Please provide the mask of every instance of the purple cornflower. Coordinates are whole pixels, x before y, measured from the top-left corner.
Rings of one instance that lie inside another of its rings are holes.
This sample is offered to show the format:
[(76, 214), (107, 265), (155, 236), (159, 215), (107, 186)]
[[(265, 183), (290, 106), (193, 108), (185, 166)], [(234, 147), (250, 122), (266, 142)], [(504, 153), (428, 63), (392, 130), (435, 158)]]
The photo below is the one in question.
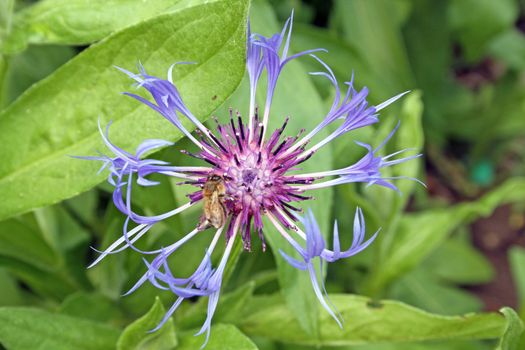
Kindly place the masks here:
[[(114, 187), (113, 200), (117, 208), (127, 216), (122, 237), (108, 247), (90, 266), (94, 266), (106, 256), (130, 248), (143, 254), (156, 255), (151, 262), (145, 260), (147, 271), (128, 293), (132, 292), (148, 281), (160, 289), (169, 290), (178, 297), (156, 329), (160, 328), (171, 316), (184, 299), (199, 296), (208, 296), (207, 319), (198, 334), (206, 333), (206, 343), (209, 336), (212, 318), (218, 302), (223, 273), (235, 240), (242, 239), (245, 250), (251, 250), (251, 234), (256, 232), (265, 250), (262, 217), (266, 216), (303, 259), (297, 260), (281, 252), (288, 263), (310, 274), (314, 291), (325, 309), (342, 325), (323, 295), (324, 286), (313, 265), (315, 260), (331, 262), (357, 254), (371, 244), (377, 233), (366, 241), (363, 215), (360, 209), (356, 210), (351, 248), (345, 251), (340, 251), (337, 224), (334, 228), (333, 250), (327, 250), (312, 212), (301, 218), (296, 213), (302, 211), (294, 203), (311, 200), (308, 191), (353, 182), (376, 184), (397, 190), (392, 177), (383, 177), (381, 169), (410, 160), (421, 155), (392, 159), (404, 150), (382, 157), (376, 153), (391, 138), (397, 127), (377, 149), (358, 142), (368, 151), (362, 159), (346, 168), (303, 174), (296, 174), (298, 165), (306, 161), (325, 145), (352, 130), (379, 122), (378, 112), (405, 94), (399, 94), (376, 106), (367, 103), (368, 89), (355, 90), (353, 80), (346, 82), (347, 90), (343, 97), (333, 71), (313, 53), (323, 49), (309, 50), (288, 57), (293, 17), (293, 13), (281, 32), (269, 37), (248, 33), (247, 54), (247, 68), (250, 84), (250, 103), (247, 123), (230, 109), (230, 122), (224, 126), (217, 123), (216, 133), (209, 129), (198, 120), (185, 105), (179, 92), (173, 83), (171, 66), (166, 80), (148, 75), (142, 66), (138, 74), (119, 68), (149, 92), (153, 100), (149, 100), (134, 94), (125, 93), (153, 109), (169, 121), (193, 142), (199, 150), (197, 154), (185, 153), (205, 161), (209, 166), (197, 167), (173, 166), (163, 161), (143, 158), (144, 153), (172, 143), (160, 140), (150, 140), (140, 144), (134, 156), (109, 142), (108, 129), (105, 133), (99, 128), (104, 141), (115, 156), (85, 157), (80, 158), (104, 161), (102, 168), (110, 167), (109, 181)], [(336, 90), (334, 101), (328, 113), (314, 129), (304, 136), (283, 137), (288, 120), (266, 137), (272, 101), (278, 78), (285, 64), (296, 58), (308, 54), (318, 61), (326, 71), (311, 73), (328, 78)], [(204, 215), (192, 231), (170, 246), (153, 251), (143, 251), (134, 246), (135, 242), (149, 231), (155, 224), (207, 199), (206, 193), (211, 180), (220, 182), (214, 193), (214, 200), (219, 209), (217, 216), (213, 219)], [(195, 187), (187, 203), (166, 213), (153, 216), (143, 216), (133, 211), (131, 190), (134, 180), (138, 186), (154, 186), (158, 183), (145, 178), (154, 173), (184, 179), (181, 184)], [(193, 237), (210, 226), (217, 229), (200, 265), (191, 276), (184, 278), (175, 277), (167, 263), (168, 257)], [(255, 103), (257, 84), (265, 69), (267, 74), (266, 100), (262, 119)], [(224, 232), (226, 248), (218, 267), (213, 268), (210, 257)], [(325, 138), (309, 147), (312, 138), (330, 124), (338, 122), (339, 126)], [(197, 138), (183, 126), (182, 118), (188, 118), (196, 127)], [(295, 224), (298, 220), (304, 225), (304, 232)], [(128, 230), (130, 221), (137, 225)], [(304, 249), (297, 240), (304, 242)]]

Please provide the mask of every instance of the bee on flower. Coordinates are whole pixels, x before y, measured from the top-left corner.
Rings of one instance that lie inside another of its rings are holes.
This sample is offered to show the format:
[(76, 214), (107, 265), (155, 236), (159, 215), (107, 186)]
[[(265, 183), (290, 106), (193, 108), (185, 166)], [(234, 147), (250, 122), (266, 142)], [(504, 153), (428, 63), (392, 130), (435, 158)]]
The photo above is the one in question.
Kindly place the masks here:
[[(80, 157), (104, 162), (102, 169), (109, 168), (108, 181), (114, 186), (113, 203), (126, 217), (122, 237), (105, 249), (91, 265), (95, 265), (108, 255), (117, 253), (129, 248), (154, 257), (150, 262), (146, 260), (147, 270), (127, 294), (148, 282), (161, 289), (171, 291), (177, 298), (155, 330), (160, 328), (172, 315), (185, 298), (208, 297), (207, 317), (198, 334), (206, 333), (206, 344), (210, 331), (212, 318), (219, 299), (223, 274), (235, 241), (241, 239), (245, 250), (250, 251), (252, 235), (256, 234), (265, 248), (263, 216), (295, 248), (300, 260), (281, 252), (283, 258), (293, 267), (309, 272), (315, 294), (322, 305), (342, 327), (341, 321), (327, 301), (321, 276), (316, 273), (314, 261), (332, 262), (358, 254), (372, 243), (378, 232), (365, 241), (365, 224), (362, 211), (358, 208), (355, 213), (352, 244), (347, 250), (341, 251), (337, 224), (334, 225), (332, 250), (328, 249), (312, 212), (308, 211), (304, 217), (297, 215), (301, 211), (296, 203), (313, 200), (310, 193), (316, 190), (343, 184), (359, 182), (398, 190), (392, 182), (395, 178), (383, 176), (380, 170), (415, 158), (421, 154), (393, 159), (405, 150), (381, 157), (378, 152), (392, 136), (399, 125), (391, 132), (380, 146), (374, 149), (369, 144), (357, 143), (367, 151), (361, 159), (345, 168), (298, 174), (298, 166), (313, 157), (319, 149), (351, 131), (377, 123), (380, 111), (403, 96), (406, 92), (399, 94), (376, 106), (368, 105), (368, 89), (355, 90), (353, 80), (346, 82), (347, 89), (343, 96), (333, 71), (314, 53), (325, 50), (313, 49), (288, 56), (292, 29), (293, 14), (286, 22), (282, 31), (270, 37), (248, 33), (246, 64), (250, 83), (249, 113), (245, 118), (230, 111), (230, 122), (225, 125), (217, 124), (216, 130), (208, 129), (186, 106), (181, 95), (173, 83), (171, 65), (166, 80), (148, 75), (142, 66), (138, 74), (118, 68), (151, 94), (152, 100), (130, 93), (125, 93), (153, 109), (179, 129), (200, 151), (191, 155), (203, 160), (203, 166), (174, 166), (160, 160), (142, 158), (145, 153), (159, 147), (172, 146), (171, 142), (160, 140), (145, 140), (132, 155), (109, 141), (109, 124), (104, 132), (99, 124), (103, 140), (114, 156)], [(268, 130), (272, 102), (279, 75), (289, 62), (306, 54), (317, 60), (324, 70), (313, 74), (328, 78), (335, 90), (335, 98), (329, 111), (314, 129), (303, 135), (286, 136), (287, 118), (277, 130)], [(148, 179), (152, 173), (183, 179), (182, 185), (193, 186), (196, 190), (188, 195), (188, 203), (165, 213), (152, 216), (140, 215), (132, 210), (131, 185), (154, 186), (159, 183)], [(203, 214), (193, 230), (169, 246), (153, 251), (141, 251), (133, 245), (156, 224), (189, 208), (203, 205)], [(175, 277), (167, 262), (169, 256), (199, 233), (212, 228), (216, 231), (204, 255), (202, 262), (190, 277)], [(264, 70), (267, 76), (265, 103), (260, 113), (255, 101), (258, 82)], [(226, 247), (218, 266), (213, 267), (210, 258), (221, 236), (226, 241)], [(328, 125), (338, 124), (328, 136), (312, 145), (313, 138)], [(196, 128), (196, 137), (182, 125), (182, 118), (187, 118)]]

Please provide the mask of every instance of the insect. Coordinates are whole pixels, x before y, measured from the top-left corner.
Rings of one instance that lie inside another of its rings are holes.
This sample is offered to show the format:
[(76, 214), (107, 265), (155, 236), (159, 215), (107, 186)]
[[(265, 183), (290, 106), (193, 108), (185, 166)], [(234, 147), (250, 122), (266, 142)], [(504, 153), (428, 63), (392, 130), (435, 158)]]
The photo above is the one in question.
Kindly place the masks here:
[(203, 214), (200, 219), (199, 223), (197, 227), (201, 231), (213, 226), (213, 227), (218, 228), (222, 227), (225, 223), (227, 215), (227, 211), (224, 202), (226, 195), (226, 188), (223, 177), (216, 175), (209, 176), (204, 184), (202, 192), (204, 205), (203, 210)]

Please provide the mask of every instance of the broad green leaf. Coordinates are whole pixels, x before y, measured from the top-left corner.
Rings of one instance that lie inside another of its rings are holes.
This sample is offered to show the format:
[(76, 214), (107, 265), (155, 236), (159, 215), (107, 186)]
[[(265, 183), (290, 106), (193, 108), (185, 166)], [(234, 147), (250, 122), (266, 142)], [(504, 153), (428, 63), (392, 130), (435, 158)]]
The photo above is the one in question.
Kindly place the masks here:
[(3, 109), (3, 108), (6, 103), (7, 96), (6, 89), (6, 79), (8, 68), (8, 60), (6, 56), (0, 55), (0, 110)]
[(22, 292), (18, 286), (16, 281), (6, 268), (0, 268), (0, 306), (7, 306), (18, 305), (23, 303)]
[[(255, 344), (235, 326), (227, 324), (219, 324), (212, 327), (210, 339), (206, 346), (206, 350), (258, 350)], [(184, 335), (180, 338), (180, 343), (176, 350), (191, 350), (200, 348), (202, 345), (204, 340), (204, 336), (195, 337), (192, 332)]]
[(518, 71), (525, 69), (525, 37), (523, 33), (515, 28), (512, 28), (496, 36), (488, 45), (488, 53), (504, 62), (512, 68)]
[(59, 67), (64, 64), (74, 56), (76, 52), (73, 48), (69, 47), (47, 45), (45, 46), (31, 46), (24, 52), (8, 57), (8, 69), (6, 73), (4, 91), (1, 93), (5, 95), (4, 102), (6, 106), (12, 102), (33, 84), (41, 80), (51, 74)]
[(304, 332), (283, 303), (262, 304), (258, 312), (252, 312), (241, 323), (240, 328), (251, 337), (256, 336), (264, 337), (281, 342), (310, 345), (340, 346), (384, 342), (398, 342), (451, 339), (488, 339), (500, 337), (505, 326), (505, 318), (501, 315), (496, 313), (468, 314), (461, 316), (442, 316), (429, 313), (396, 301), (385, 301), (375, 302), (365, 297), (352, 295), (331, 295), (330, 298), (345, 320), (344, 328), (340, 329), (333, 319), (325, 312), (321, 313), (321, 336), (318, 340), (314, 335)]
[(69, 155), (91, 155), (97, 149), (106, 152), (96, 126), (98, 116), (104, 126), (111, 119), (115, 120), (110, 135), (113, 142), (130, 151), (146, 138), (160, 138), (175, 140), (181, 137), (181, 133), (160, 116), (134, 100), (121, 96), (118, 92), (132, 89), (130, 79), (112, 67), (116, 65), (132, 70), (139, 59), (151, 75), (165, 76), (170, 63), (180, 61), (193, 61), (197, 64), (175, 67), (174, 80), (189, 108), (202, 121), (234, 91), (243, 75), (244, 67), (247, 2), (240, 0), (235, 1), (219, 1), (154, 18), (117, 33), (84, 51), (43, 81), (35, 85), (0, 115), (0, 143), (6, 146), (1, 149), (0, 190), (4, 199), (0, 205), (0, 219), (73, 196), (90, 188), (103, 179), (103, 175), (95, 176), (99, 164), (70, 158)]
[(471, 285), (487, 283), (491, 281), (494, 276), (494, 269), (488, 259), (467, 240), (469, 239), (453, 237), (445, 242), (431, 254), (424, 263), (435, 276), (448, 282), (464, 285)]
[(522, 321), (513, 309), (506, 307), (500, 310), (501, 313), (503, 313), (507, 321), (507, 323), (503, 335), (500, 340), (500, 342), (496, 350), (518, 350), (523, 348), (520, 345), (520, 338), (524, 330), (524, 326)]
[(67, 297), (60, 306), (59, 311), (62, 314), (85, 319), (102, 322), (119, 320), (122, 316), (121, 312), (119, 311), (116, 303), (103, 295), (95, 293), (77, 292)]
[(0, 50), (9, 53), (21, 51), (29, 44), (45, 44), (84, 45), (100, 40), (114, 32), (162, 14), (173, 12), (177, 10), (203, 3), (203, 1), (175, 0), (158, 0), (151, 2), (128, 0), (44, 0), (36, 3), (22, 10), (15, 15), (13, 23), (12, 33), (8, 36), (5, 44), (0, 46)]
[(452, 0), (448, 9), (449, 21), (450, 26), (456, 33), (456, 35), (464, 49), (464, 54), (467, 60), (472, 61), (481, 58), (485, 46), (489, 40), (502, 31), (513, 26), (519, 12), (518, 6), (515, 0), (502, 0), (498, 1), (486, 0)]
[(515, 285), (516, 290), (518, 295), (518, 299), (521, 308), (525, 308), (525, 249), (519, 246), (515, 246), (510, 249), (509, 254), (510, 265)]
[[(303, 128), (310, 130), (321, 122), (327, 112), (306, 71), (299, 62), (290, 62), (283, 70), (279, 78), (270, 114), (269, 133), (281, 126), (287, 116), (291, 116), (285, 132), (287, 136), (294, 136)], [(313, 334), (318, 333), (316, 298), (311, 286), (310, 278), (306, 272), (298, 270), (288, 265), (279, 253), (279, 248), (293, 256), (293, 249), (280, 235), (270, 222), (266, 219), (264, 233), (272, 249), (277, 265), (280, 286), (288, 303), (304, 329)], [(253, 32), (268, 36), (281, 30), (270, 8), (262, 2), (254, 2), (252, 10), (251, 24)], [(332, 225), (329, 224), (332, 194), (331, 189), (315, 193), (316, 200), (301, 203), (303, 208), (311, 208), (316, 217), (326, 238)], [(331, 148), (327, 146), (309, 160), (300, 166), (302, 172), (310, 172), (328, 170), (332, 168)], [(264, 97), (260, 94), (266, 89), (259, 87), (258, 101), (260, 106), (264, 106)], [(248, 102), (246, 98), (243, 107), (247, 109)], [(266, 81), (264, 75), (260, 81)], [(294, 38), (292, 33), (292, 43)]]
[(117, 343), (117, 350), (132, 350), (137, 349), (145, 350), (149, 349), (168, 350), (177, 347), (178, 342), (172, 320), (170, 320), (159, 330), (152, 333), (148, 333), (151, 329), (155, 328), (162, 319), (165, 314), (165, 310), (160, 300), (157, 298), (149, 311), (141, 318), (135, 321), (126, 328), (121, 335)]
[(458, 204), (449, 208), (435, 209), (412, 214), (408, 214), (403, 217), (396, 232), (390, 232), (395, 235), (391, 240), (392, 244), (380, 261), (367, 283), (367, 292), (373, 295), (383, 290), (391, 282), (398, 277), (416, 266), (442, 243), (455, 228), (462, 224), (466, 224), (478, 217), (490, 215), (495, 208), (502, 204), (523, 201), (525, 194), (525, 178), (511, 178), (499, 187), (488, 193), (476, 201)]
[(0, 3), (0, 46), (3, 40), (8, 36), (11, 30), (12, 24), (12, 19), (15, 2), (14, 0), (2, 0)]
[(83, 193), (83, 194), (72, 198), (62, 203), (67, 210), (73, 213), (73, 214), (77, 219), (83, 225), (90, 228), (94, 231), (98, 230), (99, 223), (99, 219), (97, 213), (97, 207), (99, 199), (98, 197), (99, 193), (94, 190)]
[(55, 299), (62, 299), (80, 286), (67, 271), (66, 257), (58, 250), (39, 227), (32, 214), (22, 216), (4, 221), (0, 227), (0, 264), (8, 269), (18, 278), (28, 285), (35, 293)]
[(340, 348), (337, 350), (494, 350), (487, 342), (477, 341), (446, 341), (411, 343), (385, 343), (344, 348)]
[(386, 96), (379, 96), (380, 99), (385, 99), (401, 92), (414, 87), (413, 79), (401, 34), (401, 24), (394, 14), (399, 13), (400, 9), (400, 2), (385, 0), (372, 1), (346, 0), (335, 1), (334, 13), (334, 23), (341, 32), (345, 41), (351, 45), (370, 67), (369, 71), (374, 73), (374, 81), (381, 81), (384, 86), (381, 92), (385, 90)]
[(81, 319), (57, 314), (53, 314), (45, 311), (31, 308), (3, 307), (0, 311), (0, 343), (10, 350), (24, 350), (28, 349), (51, 350), (93, 350), (114, 349), (119, 332), (117, 329)]
[[(410, 149), (410, 153), (404, 154), (406, 156), (422, 153), (424, 144), (424, 137), (422, 121), (423, 110), (422, 95), (421, 91), (413, 91), (402, 101), (400, 117), (399, 115), (400, 127), (396, 133), (394, 141), (389, 150), (393, 152), (401, 150)], [(405, 176), (409, 178), (419, 178), (421, 169), (422, 159), (416, 159), (394, 166), (392, 171), (395, 176)], [(413, 191), (415, 186), (420, 186), (415, 181), (399, 180), (397, 185), (402, 194), (400, 199), (397, 204), (398, 208), (404, 208), (405, 205)]]
[[(340, 83), (350, 80), (352, 71), (356, 76), (355, 82), (359, 86), (366, 85), (371, 89), (372, 98), (376, 98), (388, 95), (388, 92), (382, 92), (383, 85), (374, 79), (373, 73), (362, 57), (358, 54), (357, 50), (328, 30), (317, 27), (304, 24), (294, 24), (294, 34), (291, 43), (292, 49), (297, 52), (308, 50), (314, 48), (323, 48), (327, 50), (327, 53), (317, 53), (317, 56), (327, 63), (334, 72)], [(324, 69), (317, 61), (309, 59), (303, 59), (302, 63), (310, 72), (321, 71)], [(316, 85), (322, 84), (326, 91), (332, 91), (333, 87), (326, 78), (320, 77), (311, 77)], [(330, 100), (328, 106), (332, 105)]]
[(453, 62), (452, 43), (450, 28), (446, 25), (447, 19), (447, 10), (450, 2), (442, 1), (422, 1), (413, 1), (413, 11), (403, 31), (411, 67), (413, 71), (418, 88), (423, 91), (423, 102), (425, 107), (424, 116), (426, 136), (433, 143), (446, 142), (444, 131), (452, 129), (448, 125), (451, 119), (462, 119), (457, 117), (472, 107), (472, 92), (457, 83), (454, 76), (449, 74)]
[(508, 74), (499, 79), (496, 83), (483, 85), (473, 97), (471, 108), (463, 112), (461, 119), (452, 114), (447, 117), (447, 134), (473, 143), (471, 161), (473, 165), (489, 156), (497, 157), (502, 151), (499, 146), (520, 136), (525, 125), (525, 118), (522, 118), (525, 108), (525, 90), (520, 87), (522, 83), (519, 76), (512, 74)]
[[(10, 34), (12, 25), (12, 20), (15, 2), (14, 0), (0, 0), (0, 48), (7, 37)], [(0, 53), (0, 110), (2, 109), (5, 103), (6, 95), (6, 75), (8, 68), (8, 58)]]
[(442, 315), (456, 315), (471, 312), (482, 311), (483, 303), (471, 293), (448, 283), (444, 283), (434, 275), (431, 266), (426, 266), (423, 268), (419, 268), (406, 274), (394, 282), (388, 297), (398, 300), (422, 309), (426, 311)]
[(90, 237), (89, 232), (82, 226), (60, 205), (56, 205), (36, 210), (34, 214), (39, 226), (40, 230), (47, 241), (61, 257), (62, 262), (62, 269), (67, 276), (79, 286), (85, 289), (90, 289), (91, 285), (87, 279), (85, 265), (85, 253), (88, 248)]
[(21, 218), (11, 219), (2, 222), (0, 226), (0, 256), (12, 258), (46, 271), (52, 271), (58, 268), (61, 264), (60, 257), (50, 244), (45, 239), (39, 231), (37, 227), (33, 226), (30, 222), (29, 216), (26, 216), (26, 221)]

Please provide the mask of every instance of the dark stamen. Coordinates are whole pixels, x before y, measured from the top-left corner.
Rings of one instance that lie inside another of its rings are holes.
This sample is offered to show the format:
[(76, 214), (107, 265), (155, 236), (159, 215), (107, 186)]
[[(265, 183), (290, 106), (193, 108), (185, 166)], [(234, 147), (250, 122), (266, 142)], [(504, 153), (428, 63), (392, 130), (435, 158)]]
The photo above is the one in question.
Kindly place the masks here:
[(203, 160), (214, 166), (218, 166), (218, 164), (206, 158), (203, 158)]
[(291, 205), (281, 200), (281, 204), (290, 209), (294, 211), (301, 212), (305, 211), (301, 208), (298, 208)]
[(257, 144), (258, 144), (259, 147), (261, 144), (264, 130), (264, 126), (261, 126), (259, 135)]
[(289, 140), (283, 140), (281, 143), (272, 154), (275, 156), (275, 155), (279, 153), (279, 152), (287, 142)]
[(296, 198), (300, 200), (309, 200), (313, 198), (314, 197), (309, 196), (305, 196), (293, 193), (294, 192), (287, 192), (288, 195), (292, 197)]
[(239, 134), (237, 133), (235, 133), (235, 137), (237, 141), (238, 149), (239, 147), (240, 152), (243, 152), (243, 148), (242, 143), (239, 138)]
[(295, 179), (293, 180), (288, 180), (284, 181), (284, 183), (289, 184), (309, 184), (313, 182), (313, 180), (311, 179)]
[(291, 117), (286, 117), (284, 122), (282, 126), (279, 130), (278, 132), (279, 138), (280, 136), (280, 134), (281, 136), (283, 132), (286, 127), (288, 122), (290, 118)]
[(186, 150), (181, 150), (180, 152), (186, 155), (199, 159), (203, 159), (203, 157), (199, 155), (194, 154)]
[[(298, 220), (295, 215), (294, 215), (285, 207), (281, 207), (281, 210), (283, 210), (291, 220), (296, 221)], [(295, 226), (294, 225), (290, 225), (290, 227), (292, 230)]]
[(302, 163), (306, 161), (312, 157), (315, 152), (310, 152), (307, 156), (299, 160), (297, 163), (298, 164)]
[(210, 132), (210, 134), (209, 134), (212, 139), (225, 153), (229, 153), (219, 140)]
[(256, 126), (258, 122), (259, 118), (259, 107), (257, 106), (255, 106), (254, 119), (254, 126)]
[(244, 129), (244, 125), (243, 127), (241, 116), (239, 112), (237, 110), (237, 113), (238, 123), (241, 135), (242, 140), (246, 139), (245, 138)]
[(238, 165), (236, 166), (240, 166), (240, 162), (237, 156), (237, 154), (235, 154), (234, 157), (235, 163)]
[(233, 118), (233, 113), (232, 108), (229, 108), (230, 122), (232, 129), (233, 133), (236, 134), (237, 132)]
[(261, 162), (262, 156), (261, 152), (258, 152), (257, 164), (259, 165)]
[(202, 186), (202, 184), (197, 181), (182, 181), (184, 182), (179, 182), (175, 184), (177, 185), (191, 185)]

